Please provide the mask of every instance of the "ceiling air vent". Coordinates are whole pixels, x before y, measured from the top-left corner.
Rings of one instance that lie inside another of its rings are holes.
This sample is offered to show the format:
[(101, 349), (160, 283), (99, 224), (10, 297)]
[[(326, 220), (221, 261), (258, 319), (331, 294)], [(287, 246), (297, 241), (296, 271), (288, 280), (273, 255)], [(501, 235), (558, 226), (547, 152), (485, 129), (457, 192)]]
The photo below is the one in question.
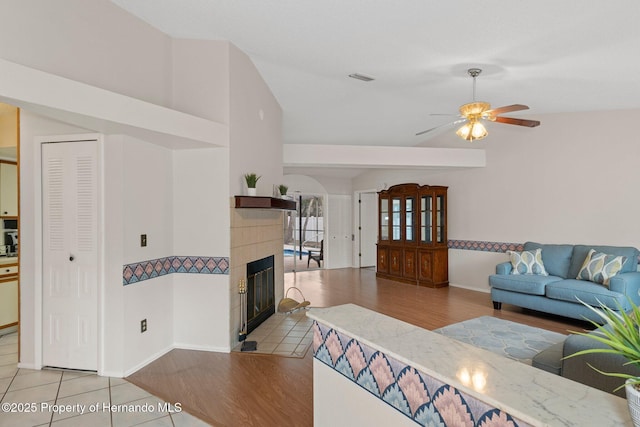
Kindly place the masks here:
[(354, 74), (350, 74), (349, 77), (352, 78), (367, 82), (373, 81), (374, 79), (374, 78), (369, 76), (357, 73), (352, 73)]

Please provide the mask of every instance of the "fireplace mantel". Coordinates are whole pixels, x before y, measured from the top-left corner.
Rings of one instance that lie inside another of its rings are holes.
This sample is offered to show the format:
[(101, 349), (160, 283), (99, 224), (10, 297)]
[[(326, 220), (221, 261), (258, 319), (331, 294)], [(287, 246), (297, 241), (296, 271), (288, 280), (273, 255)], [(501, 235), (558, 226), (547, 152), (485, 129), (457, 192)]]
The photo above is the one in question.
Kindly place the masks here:
[(235, 208), (269, 209), (284, 210), (296, 210), (296, 202), (292, 200), (281, 199), (279, 198), (256, 196), (235, 196)]

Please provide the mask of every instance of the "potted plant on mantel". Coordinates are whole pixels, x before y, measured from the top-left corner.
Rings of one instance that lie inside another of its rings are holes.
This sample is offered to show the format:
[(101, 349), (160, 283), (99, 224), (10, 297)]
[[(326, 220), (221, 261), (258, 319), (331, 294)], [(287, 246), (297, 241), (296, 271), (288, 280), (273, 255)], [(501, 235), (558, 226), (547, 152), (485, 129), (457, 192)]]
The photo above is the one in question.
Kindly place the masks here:
[[(640, 308), (629, 299), (632, 310), (627, 314), (619, 304), (617, 312), (602, 304), (599, 308), (595, 308), (583, 302), (584, 305), (592, 310), (605, 322), (601, 325), (596, 322), (589, 320), (597, 329), (592, 333), (571, 331), (574, 333), (595, 340), (608, 346), (610, 348), (592, 348), (579, 351), (567, 357), (572, 357), (586, 354), (601, 353), (614, 354), (623, 356), (628, 360), (627, 364), (635, 365), (640, 368)], [(625, 383), (615, 390), (625, 387), (626, 394), (630, 413), (634, 426), (640, 427), (640, 377), (624, 373), (604, 372), (590, 365), (595, 370), (604, 375), (625, 379)]]
[(278, 188), (281, 198), (285, 198), (286, 194), (287, 196), (288, 186), (281, 184), (278, 187)]
[(244, 174), (244, 176), (247, 186), (247, 195), (250, 196), (256, 196), (256, 188), (257, 182), (260, 178), (262, 176), (259, 176), (254, 173)]

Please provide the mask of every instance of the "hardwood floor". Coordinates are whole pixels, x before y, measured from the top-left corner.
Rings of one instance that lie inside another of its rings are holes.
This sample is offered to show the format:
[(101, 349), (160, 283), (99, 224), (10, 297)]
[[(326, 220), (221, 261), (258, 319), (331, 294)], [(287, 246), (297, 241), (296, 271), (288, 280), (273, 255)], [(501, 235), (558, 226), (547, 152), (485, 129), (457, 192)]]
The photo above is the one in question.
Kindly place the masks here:
[[(215, 426), (313, 426), (312, 351), (301, 359), (245, 353), (232, 353), (228, 354), (186, 350), (173, 350), (126, 379), (168, 402), (180, 402), (184, 410)], [(342, 269), (338, 270), (319, 270), (285, 274), (285, 289), (291, 286), (299, 287), (312, 307), (325, 307), (347, 303), (354, 303), (430, 330), (483, 315), (489, 315), (561, 333), (588, 328), (586, 323), (530, 311), (504, 304), (501, 311), (493, 311), (489, 294), (452, 287), (436, 289), (424, 288), (376, 278), (373, 269)]]

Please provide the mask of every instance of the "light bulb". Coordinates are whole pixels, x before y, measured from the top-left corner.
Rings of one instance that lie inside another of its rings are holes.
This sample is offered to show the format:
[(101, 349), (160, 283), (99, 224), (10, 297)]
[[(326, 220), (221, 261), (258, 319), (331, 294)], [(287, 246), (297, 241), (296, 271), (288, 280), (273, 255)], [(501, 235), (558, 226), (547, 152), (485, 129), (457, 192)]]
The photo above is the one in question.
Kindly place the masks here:
[(471, 142), (485, 137), (489, 134), (483, 124), (476, 120), (471, 119), (469, 122), (460, 127), (456, 133), (457, 135), (466, 140)]
[(476, 122), (472, 125), (471, 130), (471, 134), (474, 140), (479, 139), (481, 139), (487, 136), (487, 131), (483, 124), (479, 122)]

